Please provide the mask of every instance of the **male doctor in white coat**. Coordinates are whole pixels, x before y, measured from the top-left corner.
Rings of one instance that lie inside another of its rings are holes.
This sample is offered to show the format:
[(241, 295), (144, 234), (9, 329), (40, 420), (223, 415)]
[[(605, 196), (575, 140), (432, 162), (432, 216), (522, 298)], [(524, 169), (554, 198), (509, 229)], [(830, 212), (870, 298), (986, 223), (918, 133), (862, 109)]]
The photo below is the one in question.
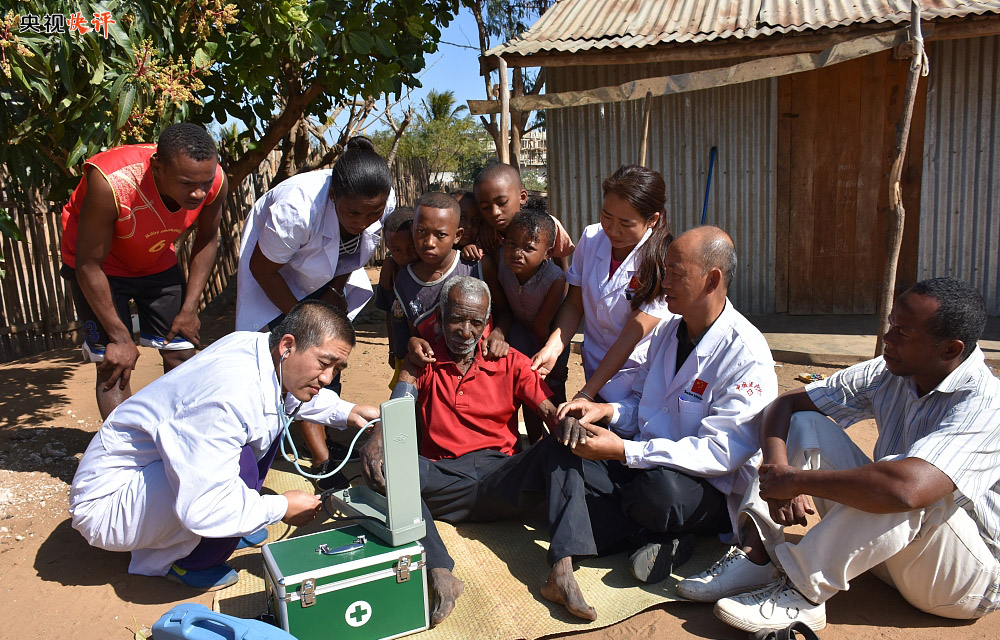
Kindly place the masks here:
[(692, 555), (695, 535), (730, 535), (742, 495), (750, 484), (759, 454), (757, 415), (777, 394), (777, 382), (770, 350), (762, 334), (733, 307), (726, 296), (738, 261), (731, 238), (718, 227), (702, 226), (680, 235), (667, 250), (667, 271), (662, 282), (662, 292), (670, 311), (680, 316), (655, 328), (647, 357), (633, 383), (631, 395), (618, 403), (597, 403), (577, 399), (562, 406), (559, 415), (578, 418), (563, 422), (558, 436), (586, 461), (584, 468), (592, 528), (601, 554), (627, 544), (637, 549), (629, 559), (630, 570), (640, 582), (660, 582)]
[(237, 582), (237, 572), (224, 563), (245, 537), (279, 521), (299, 526), (309, 523), (322, 506), (317, 496), (300, 491), (288, 491), (281, 495), (261, 495), (259, 491), (276, 452), (289, 412), (324, 424), (360, 427), (379, 414), (377, 408), (347, 403), (325, 386), (343, 368), (355, 343), (355, 333), (344, 312), (322, 301), (306, 301), (295, 306), (272, 333), (236, 332), (225, 337), (133, 395), (111, 413), (84, 453), (70, 490), (71, 523), (91, 545), (108, 550), (132, 552), (129, 573), (165, 577), (202, 590), (216, 590)]

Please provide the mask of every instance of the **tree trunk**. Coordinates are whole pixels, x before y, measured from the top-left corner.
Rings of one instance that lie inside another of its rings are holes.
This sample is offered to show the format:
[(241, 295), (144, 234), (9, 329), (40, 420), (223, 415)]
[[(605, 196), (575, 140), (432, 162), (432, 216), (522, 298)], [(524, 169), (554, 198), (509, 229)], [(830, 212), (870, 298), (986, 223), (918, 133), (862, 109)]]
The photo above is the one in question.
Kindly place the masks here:
[(925, 55), (920, 22), (920, 7), (918, 1), (913, 0), (911, 12), (911, 32), (914, 45), (905, 90), (902, 113), (896, 127), (896, 136), (889, 179), (889, 199), (892, 216), (890, 234), (887, 244), (887, 257), (886, 268), (883, 278), (879, 303), (879, 321), (875, 352), (875, 358), (882, 354), (883, 347), (883, 338), (889, 327), (888, 317), (893, 303), (896, 276), (905, 220), (905, 211), (902, 200), (901, 185), (901, 175), (920, 77), (925, 71)]

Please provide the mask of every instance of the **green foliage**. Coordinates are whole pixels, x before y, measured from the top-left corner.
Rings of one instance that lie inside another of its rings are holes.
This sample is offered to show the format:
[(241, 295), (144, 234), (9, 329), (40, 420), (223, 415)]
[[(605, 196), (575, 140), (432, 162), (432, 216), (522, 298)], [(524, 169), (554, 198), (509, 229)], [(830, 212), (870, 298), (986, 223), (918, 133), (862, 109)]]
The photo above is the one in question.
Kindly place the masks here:
[(524, 186), (527, 190), (540, 191), (547, 191), (547, 180), (538, 170), (522, 170), (521, 175)]
[[(486, 152), (485, 144), (488, 136), (479, 121), (468, 115), (461, 117), (457, 116), (465, 107), (454, 108), (454, 94), (450, 91), (442, 92), (430, 91), (424, 103), (424, 113), (416, 116), (405, 132), (400, 141), (397, 157), (409, 159), (416, 158), (424, 162), (429, 175), (459, 171), (462, 166), (471, 162), (482, 161)], [(372, 136), (377, 148), (384, 155), (388, 153), (394, 138), (392, 131), (381, 131)]]
[(450, 90), (442, 92), (434, 90), (430, 90), (425, 99), (421, 101), (424, 111), (423, 118), (433, 121), (450, 120), (457, 118), (459, 113), (463, 111), (468, 111), (467, 106), (463, 105), (455, 107), (455, 101), (454, 92)]
[[(125, 143), (154, 140), (164, 126), (184, 119), (202, 124), (243, 122), (245, 131), (227, 130), (235, 153), (259, 150), (264, 133), (293, 125), (302, 117), (325, 118), (340, 100), (402, 92), (403, 88), (420, 86), (416, 74), (425, 66), (425, 54), (436, 51), (440, 27), (448, 24), (457, 10), (459, 0), (288, 0), (263, 4), (246, 0), (107, 0), (102, 4), (85, 0), (68, 5), (60, 0), (25, 0), (0, 20), (0, 97), (6, 107), (0, 113), (0, 135), (9, 143), (0, 147), (0, 162), (20, 187), (44, 187), (53, 201), (65, 198), (77, 182), (81, 160), (105, 148)], [(19, 18), (79, 11), (86, 20), (105, 9), (114, 18), (106, 39), (94, 33), (36, 33), (20, 30)], [(279, 115), (294, 108), (299, 110), (282, 120)], [(278, 142), (268, 135), (270, 147)]]
[[(24, 241), (24, 235), (13, 219), (4, 208), (0, 208), (0, 233), (8, 236), (17, 241)], [(0, 252), (0, 277), (4, 277), (6, 272), (2, 265), (6, 262)]]

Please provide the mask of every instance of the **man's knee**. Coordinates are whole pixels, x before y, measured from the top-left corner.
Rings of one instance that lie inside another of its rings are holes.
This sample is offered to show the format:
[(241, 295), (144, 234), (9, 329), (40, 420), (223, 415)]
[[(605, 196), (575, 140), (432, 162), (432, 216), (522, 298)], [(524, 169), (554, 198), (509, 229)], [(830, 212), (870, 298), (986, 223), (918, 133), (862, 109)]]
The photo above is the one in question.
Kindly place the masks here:
[(622, 504), (623, 510), (629, 518), (644, 528), (660, 532), (668, 532), (684, 525), (693, 506), (697, 506), (702, 500), (702, 488), (697, 481), (675, 470), (664, 468), (648, 469), (627, 486), (622, 488)]
[(164, 367), (168, 370), (178, 366), (187, 360), (193, 357), (196, 353), (196, 349), (184, 349), (180, 350), (160, 350), (164, 365)]
[(797, 460), (802, 459), (810, 452), (821, 449), (822, 438), (821, 433), (826, 430), (839, 428), (832, 420), (823, 414), (815, 411), (801, 411), (792, 414), (790, 421), (786, 444), (787, 455), (789, 462), (792, 466), (800, 466)]

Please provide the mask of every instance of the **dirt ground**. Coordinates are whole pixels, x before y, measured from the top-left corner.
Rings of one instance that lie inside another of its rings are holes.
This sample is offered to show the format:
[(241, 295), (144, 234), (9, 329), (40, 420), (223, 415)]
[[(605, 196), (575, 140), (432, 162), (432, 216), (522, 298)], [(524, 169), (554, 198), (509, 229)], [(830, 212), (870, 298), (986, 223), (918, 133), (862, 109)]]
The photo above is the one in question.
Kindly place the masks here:
[[(100, 423), (94, 395), (94, 366), (81, 363), (77, 349), (66, 349), (0, 366), (0, 591), (0, 639), (71, 638), (80, 640), (131, 639), (176, 603), (187, 601), (211, 606), (212, 594), (197, 595), (187, 588), (161, 579), (127, 574), (128, 555), (90, 548), (69, 525), (67, 493), (78, 461)], [(939, 619), (913, 609), (892, 589), (868, 575), (857, 578), (849, 591), (838, 595), (828, 605), (829, 626), (820, 635), (827, 640), (854, 638), (929, 639), (947, 635), (955, 640), (1000, 637), (1000, 615), (972, 623)], [(710, 604), (672, 603), (644, 612), (608, 629), (570, 635), (590, 639), (668, 638), (683, 637), (736, 639), (746, 637), (713, 618)], [(355, 402), (376, 404), (386, 398), (391, 371), (385, 363), (386, 343), (384, 324), (358, 324), (358, 342), (344, 377), (344, 397)], [(162, 373), (157, 353), (143, 348), (133, 379), (133, 390), (145, 385)], [(800, 372), (831, 373), (833, 368), (780, 364), (777, 371), (782, 391), (802, 384), (793, 379)], [(232, 316), (204, 320), (203, 339), (214, 340), (232, 330)], [(869, 453), (874, 443), (874, 425), (863, 424), (852, 427), (852, 435)], [(568, 391), (578, 389), (583, 384), (579, 355), (573, 354)]]

